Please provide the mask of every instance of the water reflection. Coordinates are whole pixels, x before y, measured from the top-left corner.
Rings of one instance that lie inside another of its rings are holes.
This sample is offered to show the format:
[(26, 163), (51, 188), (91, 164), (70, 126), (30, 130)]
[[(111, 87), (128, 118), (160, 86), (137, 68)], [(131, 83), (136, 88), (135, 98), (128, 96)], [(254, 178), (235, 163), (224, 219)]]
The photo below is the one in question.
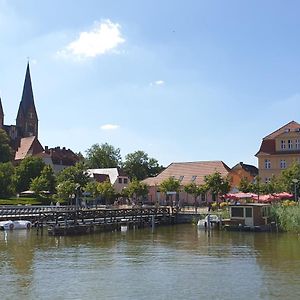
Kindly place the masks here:
[(298, 290), (300, 274), (300, 238), (296, 235), (260, 233), (227, 232), (198, 230), (196, 226), (182, 225), (157, 228), (152, 234), (151, 229), (131, 230), (125, 233), (115, 232), (73, 237), (53, 237), (37, 235), (35, 230), (25, 231), (0, 232), (0, 299), (112, 299), (198, 299), (203, 297), (221, 299), (287, 299), (300, 296)]

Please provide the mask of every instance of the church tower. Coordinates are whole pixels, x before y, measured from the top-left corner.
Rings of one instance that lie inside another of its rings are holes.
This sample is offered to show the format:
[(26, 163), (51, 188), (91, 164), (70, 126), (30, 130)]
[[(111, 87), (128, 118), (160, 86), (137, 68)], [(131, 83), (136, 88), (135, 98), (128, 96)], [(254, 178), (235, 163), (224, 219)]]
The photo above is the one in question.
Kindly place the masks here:
[(0, 100), (0, 128), (2, 129), (4, 125), (4, 114), (2, 104), (1, 97)]
[[(22, 96), (17, 116), (16, 122), (16, 126), (20, 129), (20, 133), (21, 137), (27, 137), (34, 136), (38, 137), (38, 119), (34, 101), (32, 86), (30, 74), (29, 63), (28, 61)], [(1, 119), (1, 112), (0, 117)]]

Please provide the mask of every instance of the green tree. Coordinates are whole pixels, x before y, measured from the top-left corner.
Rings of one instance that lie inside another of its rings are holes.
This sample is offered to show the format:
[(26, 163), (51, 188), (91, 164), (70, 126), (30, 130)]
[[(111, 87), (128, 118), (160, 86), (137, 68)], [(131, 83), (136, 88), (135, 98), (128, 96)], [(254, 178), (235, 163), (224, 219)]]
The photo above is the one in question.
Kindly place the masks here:
[(242, 177), (238, 187), (239, 191), (240, 191), (245, 193), (250, 192), (251, 187), (250, 182), (247, 177)]
[(205, 184), (203, 185), (196, 185), (196, 183), (192, 182), (187, 184), (184, 187), (184, 191), (189, 194), (194, 196), (194, 199), (195, 213), (197, 213), (197, 197), (198, 197), (205, 194), (207, 192), (208, 188)]
[(89, 169), (90, 168), (112, 168), (121, 166), (121, 157), (120, 150), (119, 148), (115, 148), (107, 143), (106, 143), (99, 145), (100, 144), (95, 144), (91, 146), (91, 148), (86, 151), (86, 163)]
[(45, 166), (45, 164), (42, 160), (41, 158), (33, 157), (28, 157), (21, 161), (20, 165), (16, 167), (15, 172), (15, 179), (14, 177), (15, 183), (16, 191), (21, 192), (29, 189), (32, 180), (37, 177), (40, 176), (42, 171)]
[(50, 165), (46, 165), (43, 169), (40, 176), (37, 177), (33, 179), (30, 185), (30, 190), (34, 191), (36, 194), (40, 194), (43, 191), (48, 191), (52, 195), (55, 191), (56, 180), (55, 177), (53, 170)]
[(87, 183), (84, 189), (86, 193), (87, 192), (90, 193), (93, 198), (95, 198), (99, 197), (100, 193), (98, 187), (99, 183), (95, 181), (91, 181)]
[(138, 179), (133, 179), (129, 184), (127, 188), (126, 187), (126, 191), (131, 198), (134, 197), (138, 200), (145, 198), (148, 194), (149, 190), (149, 186), (147, 184), (137, 180)]
[[(174, 177), (168, 177), (170, 178), (166, 179), (162, 182), (161, 183), (159, 187), (160, 191), (166, 194), (166, 199), (168, 204), (169, 202), (169, 197), (168, 192), (176, 192), (176, 194), (178, 194), (180, 190), (180, 181), (175, 179)], [(173, 203), (171, 200), (171, 205), (173, 205)]]
[(205, 176), (204, 180), (208, 188), (208, 189), (212, 195), (213, 201), (219, 200), (218, 199), (219, 195), (222, 195), (228, 193), (230, 189), (230, 183), (228, 178), (224, 177), (223, 178), (219, 172), (215, 172), (215, 173)]
[(7, 197), (11, 196), (14, 192), (14, 174), (15, 170), (11, 162), (8, 162), (4, 163), (0, 163), (0, 196), (3, 197)]
[(112, 185), (109, 180), (106, 180), (106, 181), (99, 183), (97, 187), (99, 194), (105, 201), (106, 205), (111, 204), (112, 204), (116, 197), (116, 193), (113, 186)]
[(0, 128), (0, 163), (3, 162), (8, 162), (12, 160), (13, 158), (13, 153), (12, 149), (9, 144), (9, 138), (4, 130)]
[(57, 190), (57, 194), (59, 197), (60, 198), (64, 200), (69, 201), (75, 193), (76, 191), (76, 183), (73, 182), (69, 180), (66, 180), (59, 183), (58, 184), (56, 188)]
[(135, 178), (138, 180), (142, 180), (148, 177), (153, 177), (157, 175), (163, 168), (161, 165), (159, 165), (157, 160), (153, 158), (149, 158), (148, 154), (143, 151), (139, 150), (132, 153), (128, 154), (125, 156), (125, 160), (123, 164), (123, 168), (125, 172), (131, 179)]
[(282, 171), (280, 178), (281, 181), (286, 192), (287, 191), (293, 193), (295, 192), (295, 184), (293, 181), (294, 180), (298, 180), (298, 184), (296, 186), (298, 189), (297, 188), (297, 193), (299, 196), (300, 177), (300, 164), (296, 162), (294, 162), (291, 166), (286, 169)]
[(83, 162), (79, 162), (74, 166), (73, 166), (63, 169), (57, 176), (57, 182), (58, 184), (64, 182), (64, 181), (68, 181), (78, 185), (82, 188), (84, 188), (87, 183), (89, 182), (89, 178), (85, 164)]

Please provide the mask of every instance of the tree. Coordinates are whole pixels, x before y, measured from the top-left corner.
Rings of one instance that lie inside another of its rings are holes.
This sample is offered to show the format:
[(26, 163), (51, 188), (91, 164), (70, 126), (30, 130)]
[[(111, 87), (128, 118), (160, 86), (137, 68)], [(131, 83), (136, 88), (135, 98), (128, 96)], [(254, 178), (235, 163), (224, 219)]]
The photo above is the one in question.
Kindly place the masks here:
[(57, 176), (57, 191), (59, 196), (66, 200), (71, 198), (74, 195), (80, 196), (79, 194), (89, 181), (89, 177), (87, 172), (86, 171), (86, 167), (84, 163), (83, 162), (79, 162), (74, 166), (73, 166), (63, 169)]
[(51, 167), (52, 166), (46, 165), (43, 169), (40, 176), (37, 177), (33, 179), (30, 185), (30, 190), (34, 191), (37, 194), (41, 193), (43, 191), (47, 191), (52, 194), (55, 192), (55, 187), (56, 181), (54, 173)]
[(218, 172), (213, 173), (213, 174), (205, 176), (204, 180), (208, 188), (208, 189), (211, 193), (214, 201), (218, 200), (219, 195), (228, 193), (230, 189), (230, 183), (228, 178), (222, 177), (220, 173)]
[(157, 160), (153, 158), (149, 158), (148, 154), (143, 151), (139, 150), (132, 153), (128, 154), (125, 156), (125, 160), (123, 164), (123, 168), (125, 172), (131, 179), (135, 178), (138, 180), (142, 180), (148, 177), (153, 177), (157, 175), (163, 168), (163, 167), (159, 165)]
[(57, 189), (57, 193), (59, 197), (65, 200), (70, 200), (74, 194), (76, 190), (76, 183), (73, 182), (69, 180), (66, 180), (59, 183), (56, 188)]
[(0, 196), (3, 197), (7, 197), (11, 196), (14, 192), (14, 174), (15, 170), (11, 162), (8, 162), (4, 163), (0, 163)]
[(194, 199), (195, 213), (197, 213), (197, 197), (202, 195), (206, 193), (208, 188), (207, 187), (206, 185), (197, 185), (193, 182), (189, 183), (184, 186), (184, 190), (185, 192), (194, 196)]
[[(176, 195), (180, 190), (180, 181), (175, 179), (174, 177), (170, 177), (162, 182), (161, 181), (160, 188), (159, 186), (160, 191), (166, 193), (167, 204), (169, 201), (169, 197), (168, 192), (176, 192)], [(173, 205), (172, 201), (171, 200), (171, 205)]]
[(95, 144), (91, 146), (91, 148), (86, 151), (87, 156), (86, 157), (86, 163), (89, 169), (90, 168), (112, 168), (121, 166), (121, 159), (120, 150), (119, 148), (115, 148), (107, 143), (106, 143), (99, 145), (100, 144)]
[(86, 193), (87, 192), (90, 193), (93, 198), (95, 198), (99, 197), (100, 193), (98, 189), (98, 187), (99, 183), (95, 181), (91, 181), (87, 183), (84, 189)]
[(110, 182), (111, 181), (107, 180), (106, 181), (99, 183), (98, 184), (97, 188), (100, 196), (103, 198), (104, 198), (106, 205), (111, 204), (112, 204), (114, 199), (115, 199), (116, 195), (114, 188)]
[(40, 176), (42, 171), (45, 166), (45, 164), (42, 160), (41, 158), (33, 157), (28, 157), (21, 161), (20, 165), (16, 167), (15, 172), (15, 184), (16, 190), (17, 192), (21, 192), (29, 189), (32, 180), (37, 177)]
[(86, 187), (85, 186), (89, 181), (89, 177), (87, 172), (86, 171), (87, 169), (83, 162), (78, 162), (73, 166), (63, 169), (57, 176), (57, 180), (58, 184), (63, 182), (65, 181), (69, 181), (80, 186), (82, 188)]
[(4, 130), (0, 128), (0, 163), (3, 162), (7, 162), (11, 161), (13, 157), (13, 153), (12, 149), (9, 145), (9, 138)]
[(245, 193), (250, 192), (251, 187), (250, 184), (250, 183), (247, 177), (243, 177), (243, 179), (242, 177), (238, 187), (239, 191), (243, 192)]
[(298, 189), (297, 193), (299, 196), (300, 177), (300, 164), (296, 162), (294, 162), (290, 167), (282, 171), (280, 179), (282, 183), (285, 190), (286, 191), (293, 193), (295, 192), (295, 182), (294, 184), (293, 180), (298, 180), (298, 184), (296, 184), (296, 186)]
[(129, 184), (127, 188), (126, 189), (127, 194), (128, 192), (129, 197), (133, 197), (134, 195), (138, 200), (141, 196), (143, 198), (147, 195), (149, 191), (149, 187), (147, 184), (137, 180), (138, 179), (133, 179)]

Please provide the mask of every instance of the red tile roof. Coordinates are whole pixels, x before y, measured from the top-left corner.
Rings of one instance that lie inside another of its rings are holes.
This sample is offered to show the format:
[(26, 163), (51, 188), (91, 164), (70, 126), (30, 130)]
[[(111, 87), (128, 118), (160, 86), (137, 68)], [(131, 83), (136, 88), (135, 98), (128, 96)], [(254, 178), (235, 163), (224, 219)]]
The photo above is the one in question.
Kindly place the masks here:
[(280, 136), (286, 132), (295, 131), (300, 131), (300, 124), (294, 121), (291, 121), (277, 130), (275, 131), (263, 138), (259, 151), (255, 154), (255, 156), (259, 155), (270, 154), (270, 155), (275, 154), (282, 154), (299, 153), (294, 151), (292, 152), (288, 151), (280, 152), (276, 151), (276, 146), (275, 141), (276, 137)]
[(175, 179), (180, 180), (182, 185), (185, 185), (189, 183), (194, 182), (199, 185), (204, 183), (204, 177), (213, 173), (218, 172), (223, 176), (227, 176), (230, 170), (230, 169), (224, 162), (220, 161), (201, 161), (197, 162), (190, 162), (172, 163), (163, 171), (158, 175), (156, 177), (150, 178), (145, 179), (144, 182), (151, 186), (158, 185), (163, 181), (173, 176)]
[(42, 146), (36, 137), (37, 136), (32, 136), (30, 137), (26, 137), (21, 139), (19, 148), (18, 149), (15, 154), (15, 160), (21, 160), (27, 157), (28, 156), (32, 156), (37, 154), (43, 151), (44, 150)]
[(268, 139), (274, 139), (278, 136), (282, 134), (287, 130), (295, 130), (300, 129), (300, 124), (294, 121), (292, 121), (290, 122), (273, 132), (267, 136), (263, 138), (263, 140)]

